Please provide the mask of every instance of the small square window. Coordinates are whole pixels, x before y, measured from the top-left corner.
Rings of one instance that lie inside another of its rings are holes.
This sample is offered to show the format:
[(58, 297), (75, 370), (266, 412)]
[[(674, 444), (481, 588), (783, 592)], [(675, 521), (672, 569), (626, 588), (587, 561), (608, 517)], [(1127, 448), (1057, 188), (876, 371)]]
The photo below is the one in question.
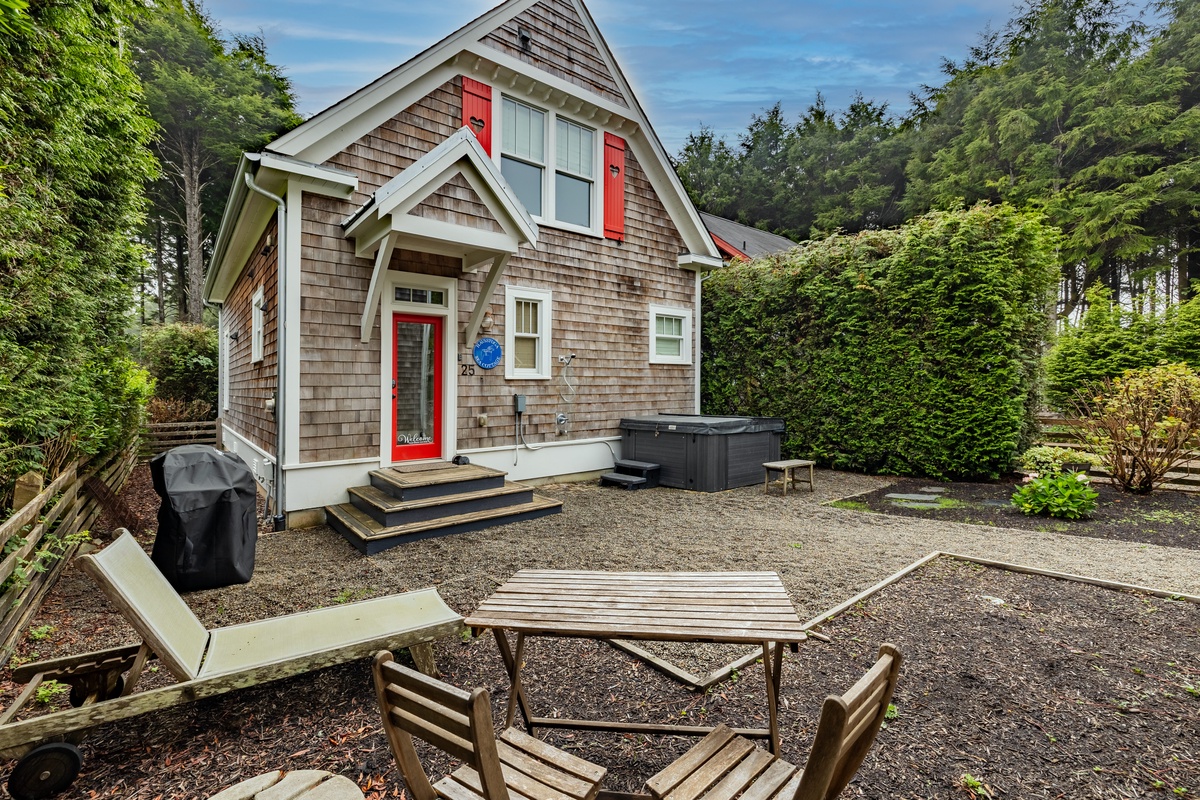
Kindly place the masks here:
[(649, 363), (672, 364), (691, 364), (691, 311), (687, 309), (651, 305), (649, 311)]
[(546, 379), (550, 377), (551, 346), (551, 292), (521, 287), (507, 286), (506, 290), (505, 307), (506, 320), (505, 325), (505, 377), (509, 379)]

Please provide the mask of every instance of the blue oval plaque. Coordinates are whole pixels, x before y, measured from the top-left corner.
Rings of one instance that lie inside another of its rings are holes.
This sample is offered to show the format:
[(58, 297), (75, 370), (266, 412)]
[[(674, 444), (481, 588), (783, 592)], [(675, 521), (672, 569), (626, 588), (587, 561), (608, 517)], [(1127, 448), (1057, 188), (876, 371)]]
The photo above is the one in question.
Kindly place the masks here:
[(502, 349), (500, 344), (496, 339), (489, 337), (483, 337), (476, 341), (473, 350), (473, 357), (475, 362), (480, 368), (490, 370), (499, 365), (502, 355)]

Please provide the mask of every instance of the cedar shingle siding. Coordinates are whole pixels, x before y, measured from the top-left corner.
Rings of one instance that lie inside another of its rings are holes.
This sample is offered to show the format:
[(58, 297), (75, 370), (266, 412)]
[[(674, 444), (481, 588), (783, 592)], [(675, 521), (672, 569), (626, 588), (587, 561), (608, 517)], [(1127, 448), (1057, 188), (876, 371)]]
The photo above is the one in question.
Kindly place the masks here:
[[(602, 56), (573, 7), (562, 0), (546, 0), (514, 18), (481, 40), (484, 44), (624, 106), (628, 106)], [(529, 50), (522, 50), (520, 35), (522, 28), (530, 34)]]
[[(494, 326), (480, 333), (504, 342), (506, 285), (552, 290), (552, 379), (505, 381), (503, 365), (491, 371), (475, 368), (474, 375), (455, 375), (458, 408), (457, 445), (460, 450), (513, 445), (512, 394), (528, 396), (525, 437), (530, 444), (618, 435), (619, 418), (651, 412), (688, 412), (694, 408), (695, 368), (691, 365), (650, 365), (648, 305), (652, 303), (694, 310), (695, 274), (678, 267), (678, 255), (687, 248), (630, 148), (626, 154), (624, 243), (541, 225), (536, 250), (526, 245), (510, 261), (489, 303)], [(349, 201), (303, 192), (301, 206), (288, 212), (300, 221), (300, 463), (379, 458), (381, 450), (381, 324), (391, 324), (387, 297), (367, 343), (360, 342), (360, 325), (374, 259), (357, 257), (340, 224), (379, 188), (456, 132), (462, 123), (462, 78), (454, 78), (327, 160), (324, 164), (356, 173), (360, 185)], [(273, 394), (275, 378), (275, 251), (268, 257), (255, 255), (236, 287), (226, 306), (231, 328), (243, 331), (234, 349), (228, 423), (267, 450), (274, 452), (274, 421), (261, 406)], [(559, 0), (545, 0), (483, 39), (489, 45), (627, 107), (601, 55), (571, 5)], [(463, 365), (472, 365), (471, 348), (460, 341), (488, 269), (464, 274), (460, 259), (396, 249), (389, 269), (458, 279), (456, 351)], [(458, 176), (426, 199), (413, 214), (489, 231), (501, 230), (469, 184)], [(262, 282), (268, 305), (266, 359), (250, 368), (250, 297)], [(517, 28), (528, 28), (533, 34), (531, 53), (520, 52)], [(556, 357), (575, 352), (567, 386)], [(555, 412), (570, 416), (569, 433), (556, 432)], [(488, 414), (488, 427), (478, 425), (479, 414)]]
[[(228, 343), (230, 359), (227, 367), (229, 408), (221, 412), (225, 424), (270, 454), (275, 453), (276, 425), (274, 417), (266, 408), (266, 401), (274, 396), (277, 383), (277, 241), (277, 219), (273, 215), (257, 244), (252, 255), (223, 307), (226, 334), (237, 332), (238, 341)], [(265, 305), (263, 359), (252, 363), (252, 299), (259, 286), (263, 288)], [(265, 255), (267, 236), (274, 245)]]

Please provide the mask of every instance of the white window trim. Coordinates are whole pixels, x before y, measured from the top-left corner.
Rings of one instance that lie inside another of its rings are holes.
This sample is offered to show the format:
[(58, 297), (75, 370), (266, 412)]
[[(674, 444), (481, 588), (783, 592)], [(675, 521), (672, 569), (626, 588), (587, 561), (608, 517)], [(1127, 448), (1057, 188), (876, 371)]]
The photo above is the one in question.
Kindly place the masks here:
[[(534, 221), (538, 224), (600, 239), (604, 239), (604, 196), (603, 191), (604, 149), (604, 129), (564, 111), (547, 108), (531, 97), (518, 91), (499, 92), (500, 101), (492, 103), (493, 124), (493, 139), (492, 158), (498, 170), (502, 168), (503, 144), (503, 98), (505, 97), (544, 112), (546, 116), (545, 147), (545, 162), (542, 166), (542, 215), (530, 214)], [(557, 172), (557, 117), (565, 119), (593, 131), (592, 226), (586, 227), (557, 220), (554, 214), (556, 206), (555, 185), (554, 177)]]
[[(650, 304), (648, 315), (648, 331), (649, 337), (648, 358), (650, 364), (663, 364), (690, 365), (692, 361), (692, 311), (685, 308)], [(664, 316), (683, 319), (682, 329), (681, 352), (679, 357), (657, 355), (656, 350), (657, 330), (656, 319), (660, 316)]]
[(264, 346), (265, 316), (263, 312), (264, 298), (264, 287), (260, 285), (255, 292), (252, 298), (251, 307), (252, 346), (251, 363), (261, 362), (264, 358)]
[[(552, 291), (509, 285), (505, 285), (505, 378), (509, 380), (547, 380), (551, 379), (552, 305)], [(514, 348), (515, 340), (515, 304), (519, 300), (539, 302), (539, 341), (538, 358), (540, 370), (518, 370), (515, 366)]]

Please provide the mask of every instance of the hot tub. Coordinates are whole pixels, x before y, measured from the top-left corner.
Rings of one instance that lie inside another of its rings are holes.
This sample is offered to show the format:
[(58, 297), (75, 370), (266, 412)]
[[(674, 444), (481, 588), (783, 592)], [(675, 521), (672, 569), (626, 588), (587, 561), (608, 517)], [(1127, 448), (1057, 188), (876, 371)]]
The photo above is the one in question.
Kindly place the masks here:
[(660, 484), (669, 487), (711, 492), (760, 483), (763, 479), (762, 463), (779, 459), (781, 442), (785, 427), (783, 420), (776, 418), (672, 414), (671, 413), (621, 419), (622, 441), (622, 458), (661, 464)]

